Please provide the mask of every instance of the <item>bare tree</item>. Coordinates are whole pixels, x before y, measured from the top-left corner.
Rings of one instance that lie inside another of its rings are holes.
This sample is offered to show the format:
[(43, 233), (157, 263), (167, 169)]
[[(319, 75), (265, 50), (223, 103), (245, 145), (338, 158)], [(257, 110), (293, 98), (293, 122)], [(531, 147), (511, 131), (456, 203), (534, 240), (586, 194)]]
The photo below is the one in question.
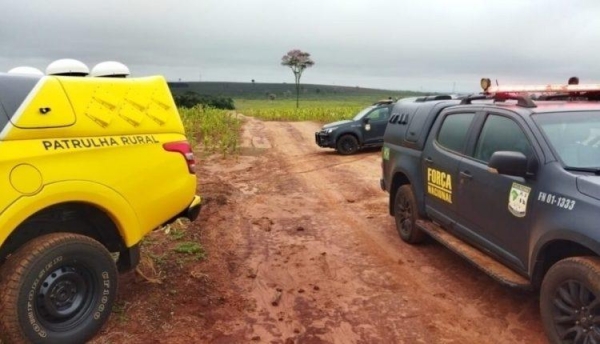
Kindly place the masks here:
[(282, 57), (281, 63), (283, 66), (287, 66), (291, 68), (294, 74), (295, 78), (296, 91), (297, 99), (297, 109), (299, 106), (300, 80), (302, 74), (305, 69), (314, 65), (314, 61), (310, 58), (310, 54), (307, 52), (303, 52), (299, 50), (295, 49), (296, 50), (290, 50), (287, 54)]

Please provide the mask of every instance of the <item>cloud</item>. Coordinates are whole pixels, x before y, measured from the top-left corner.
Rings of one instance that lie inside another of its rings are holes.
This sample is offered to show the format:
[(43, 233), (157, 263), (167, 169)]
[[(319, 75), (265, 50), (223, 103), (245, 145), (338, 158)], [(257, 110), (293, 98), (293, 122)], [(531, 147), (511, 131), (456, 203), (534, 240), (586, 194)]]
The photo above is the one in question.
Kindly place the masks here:
[(81, 60), (90, 66), (105, 60), (118, 60), (128, 65), (134, 74), (164, 74), (168, 79), (241, 81), (288, 82), (293, 80), (290, 71), (279, 65), (280, 58), (289, 50), (297, 48), (310, 52), (316, 64), (303, 75), (303, 82), (400, 89), (476, 89), (480, 77), (485, 76), (509, 82), (562, 82), (572, 75), (578, 75), (583, 81), (600, 81), (600, 69), (596, 68), (597, 44), (600, 39), (600, 22), (594, 17), (600, 8), (598, 1), (520, 0), (498, 2), (467, 0), (449, 2), (440, 0), (405, 1), (369, 0), (305, 0), (299, 3), (270, 0), (205, 0), (197, 2), (184, 1), (98, 0), (77, 1), (57, 0), (29, 0), (2, 4), (4, 14), (0, 30), (0, 70), (5, 71), (17, 65), (32, 65), (43, 70), (54, 59), (69, 57)]

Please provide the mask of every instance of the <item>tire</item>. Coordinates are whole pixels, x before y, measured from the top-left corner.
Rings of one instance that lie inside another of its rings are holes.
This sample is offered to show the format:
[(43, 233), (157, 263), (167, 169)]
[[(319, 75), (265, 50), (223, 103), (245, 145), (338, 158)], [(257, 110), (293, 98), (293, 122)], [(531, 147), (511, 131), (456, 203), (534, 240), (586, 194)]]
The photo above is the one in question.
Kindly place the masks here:
[(353, 154), (357, 152), (359, 147), (358, 140), (353, 135), (349, 134), (345, 134), (340, 137), (337, 142), (336, 147), (337, 150), (340, 154), (345, 155), (349, 155)]
[(410, 244), (417, 244), (423, 242), (425, 238), (425, 233), (416, 226), (416, 222), (419, 218), (415, 196), (410, 185), (402, 185), (397, 189), (394, 201), (394, 213), (396, 225), (396, 228), (402, 240)]
[[(551, 343), (595, 343), (600, 341), (600, 258), (594, 257), (572, 257), (560, 261), (552, 266), (546, 274), (541, 285), (540, 298), (540, 310), (545, 332)], [(593, 337), (594, 341), (590, 341)]]
[(21, 247), (6, 261), (0, 270), (0, 331), (8, 343), (84, 343), (96, 335), (110, 316), (117, 292), (118, 274), (116, 266), (109, 252), (98, 242), (86, 236), (68, 233), (55, 233), (42, 236), (32, 240)]

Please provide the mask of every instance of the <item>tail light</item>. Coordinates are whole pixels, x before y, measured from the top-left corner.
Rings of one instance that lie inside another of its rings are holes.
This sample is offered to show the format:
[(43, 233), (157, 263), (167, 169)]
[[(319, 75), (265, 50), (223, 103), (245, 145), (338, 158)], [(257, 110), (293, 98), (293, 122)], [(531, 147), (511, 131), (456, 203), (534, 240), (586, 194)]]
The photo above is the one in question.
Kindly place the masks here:
[(187, 141), (179, 141), (175, 142), (163, 143), (163, 147), (166, 151), (175, 152), (181, 153), (185, 160), (187, 164), (188, 168), (190, 174), (195, 174), (195, 158), (190, 145)]

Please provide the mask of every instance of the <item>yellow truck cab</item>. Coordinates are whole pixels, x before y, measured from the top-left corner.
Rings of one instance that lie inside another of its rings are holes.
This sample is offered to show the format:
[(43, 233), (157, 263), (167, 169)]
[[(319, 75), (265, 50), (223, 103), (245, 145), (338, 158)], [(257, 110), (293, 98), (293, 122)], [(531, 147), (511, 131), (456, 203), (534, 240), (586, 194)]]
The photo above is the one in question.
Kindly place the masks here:
[[(165, 79), (160, 76), (130, 78), (128, 68), (116, 62), (99, 63), (91, 72), (79, 61), (63, 59), (51, 63), (44, 74), (24, 68), (0, 74), (0, 211), (0, 335), (6, 342), (85, 343), (100, 330), (110, 315), (118, 284), (118, 272), (133, 269), (139, 261), (139, 243), (147, 233), (180, 217), (197, 218), (202, 200), (196, 193), (195, 159), (176, 106)], [(117, 261), (110, 253), (118, 253)]]

